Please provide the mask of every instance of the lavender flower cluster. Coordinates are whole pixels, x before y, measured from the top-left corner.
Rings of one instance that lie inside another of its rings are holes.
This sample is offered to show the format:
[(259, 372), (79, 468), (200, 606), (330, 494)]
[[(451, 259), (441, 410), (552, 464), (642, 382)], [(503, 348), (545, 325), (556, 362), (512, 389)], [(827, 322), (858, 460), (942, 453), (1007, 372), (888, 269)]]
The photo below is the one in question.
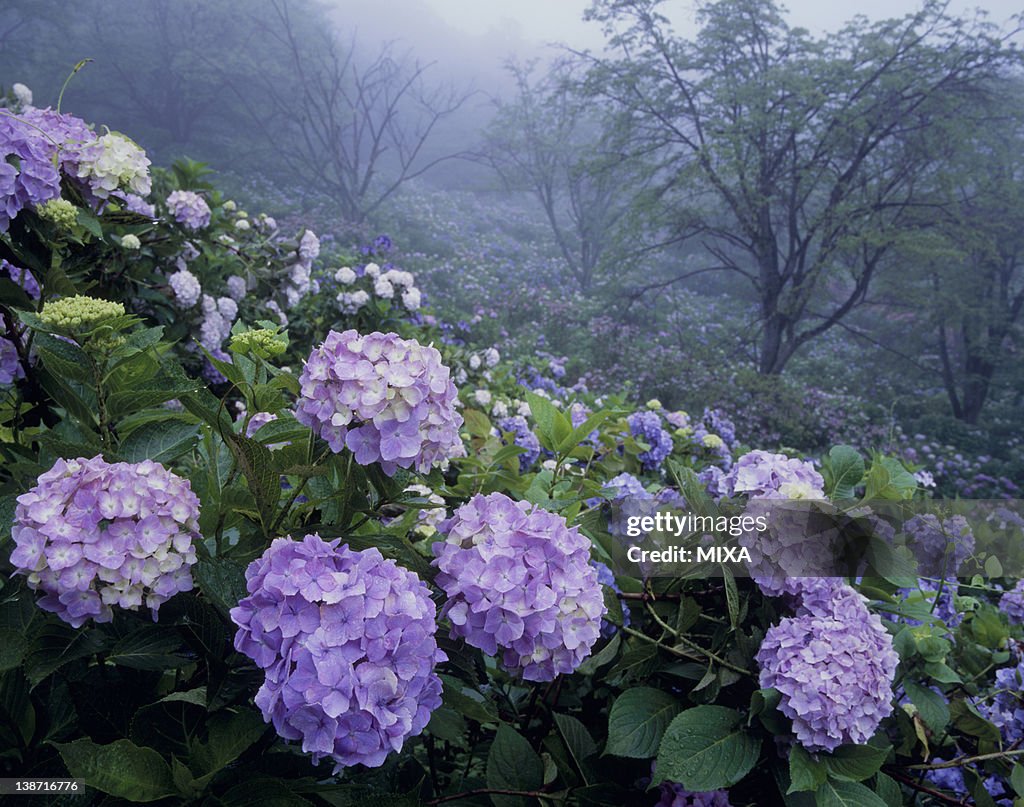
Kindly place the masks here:
[(509, 671), (533, 681), (551, 681), (559, 674), (572, 673), (590, 652), (599, 635), (602, 616), (606, 613), (601, 586), (589, 555), (590, 541), (574, 527), (569, 529), (562, 517), (498, 493), (476, 496), (459, 508), (445, 526), (446, 540), (433, 544), (434, 564), (439, 570), (436, 582), (450, 598), (441, 611), (452, 624), (451, 634), (494, 656), (501, 650), (501, 663)]
[(148, 193), (150, 189), (149, 161), (139, 147), (122, 135), (109, 133), (99, 137), (79, 118), (51, 110), (29, 107), (17, 115), (0, 115), (0, 232), (5, 232), (18, 213), (26, 207), (38, 207), (61, 196), (61, 173), (77, 186), (85, 198), (98, 207), (120, 187), (139, 193)]
[(525, 418), (519, 415), (514, 415), (497, 420), (497, 431), (499, 435), (506, 433), (511, 434), (513, 444), (525, 449), (525, 453), (518, 455), (520, 473), (525, 473), (540, 456), (541, 446), (538, 438), (532, 431)]
[(930, 513), (915, 516), (907, 520), (904, 527), (908, 544), (915, 547), (915, 556), (919, 558), (921, 572), (929, 576), (955, 575), (958, 568), (974, 550), (975, 541), (971, 527), (964, 516), (957, 515), (941, 520), (935, 515)]
[(727, 495), (745, 494), (751, 498), (811, 498), (824, 499), (824, 480), (809, 462), (762, 450), (753, 450), (739, 458), (722, 481)]
[(677, 783), (665, 781), (660, 784), (660, 797), (655, 807), (731, 807), (727, 791), (722, 790), (698, 792), (691, 792)]
[(1005, 614), (1011, 623), (1024, 624), (1024, 580), (1018, 580), (1013, 589), (1005, 592), (1000, 598), (998, 606), (999, 610)]
[(205, 199), (199, 194), (193, 191), (185, 190), (175, 190), (169, 194), (166, 200), (166, 204), (173, 219), (187, 229), (193, 231), (199, 231), (209, 226), (211, 218), (211, 210)]
[(462, 442), (458, 431), (463, 419), (454, 408), (457, 392), (437, 349), (391, 334), (375, 332), (364, 336), (352, 329), (341, 333), (332, 330), (322, 344), (311, 353), (300, 376), (301, 393), (295, 417), (327, 441), (333, 451), (340, 452), (347, 446), (361, 465), (379, 462), (386, 473), (392, 475), (398, 467), (413, 467), (422, 473), (454, 454)]
[(627, 417), (631, 435), (650, 446), (638, 455), (643, 469), (647, 471), (656, 471), (672, 451), (673, 443), (671, 435), (663, 428), (660, 416), (655, 411), (637, 411)]
[(873, 736), (881, 721), (892, 712), (892, 684), (899, 658), (879, 617), (868, 609), (865, 598), (846, 583), (824, 579), (807, 587), (796, 615), (783, 620), (769, 629), (757, 655), (760, 671), (760, 685), (764, 688), (776, 688), (781, 694), (780, 710), (791, 719), (797, 740), (809, 751), (830, 751), (845, 743), (864, 743)]
[(312, 534), (299, 541), (279, 537), (246, 571), (248, 595), (230, 613), (238, 628), (233, 644), (265, 671), (265, 680), (255, 699), (267, 722), (272, 722), (281, 738), (300, 741), (315, 762), (326, 756), (337, 762), (335, 772), (352, 765), (380, 766), (391, 751), (400, 751), (406, 739), (422, 732), (433, 710), (441, 704), (441, 683), (433, 666), (447, 658), (435, 642), (435, 607), (428, 588), (415, 574), (382, 557), (375, 547), (359, 552)]
[(53, 467), (38, 478), (36, 486), (18, 498), (12, 534), (16, 547), (10, 558), (31, 589), (45, 592), (38, 605), (77, 628), (91, 618), (100, 623), (112, 620), (112, 605), (133, 611), (145, 604), (156, 618), (160, 605), (175, 594), (193, 588), (190, 567), (197, 562), (194, 541), (198, 540), (199, 502), (188, 482), (150, 460), (137, 463), (107, 463), (100, 455), (89, 459), (58, 460)]

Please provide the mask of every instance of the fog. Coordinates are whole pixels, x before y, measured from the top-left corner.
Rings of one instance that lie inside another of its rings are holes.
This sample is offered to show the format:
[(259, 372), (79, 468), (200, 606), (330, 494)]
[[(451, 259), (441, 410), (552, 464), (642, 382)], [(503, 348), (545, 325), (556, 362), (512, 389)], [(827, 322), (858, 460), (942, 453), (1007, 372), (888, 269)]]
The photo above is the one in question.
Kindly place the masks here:
[[(835, 416), (837, 423), (879, 423), (876, 414), (1000, 451), (998, 434), (980, 423), (1018, 424), (1024, 389), (1020, 336), (1024, 267), (1017, 265), (1022, 126), (1018, 4), (873, 0), (854, 5), (800, 0), (786, 12), (767, 0), (718, 0), (700, 17), (694, 2), (652, 4), (667, 20), (645, 16), (650, 0), (597, 1), (588, 20), (585, 0), (345, 0), (179, 0), (7, 0), (0, 9), (0, 79), (31, 86), (38, 106), (55, 105), (64, 85), (63, 109), (135, 137), (158, 167), (186, 158), (206, 162), (222, 191), (288, 222), (306, 221), (352, 250), (386, 231), (439, 306), (439, 313), (459, 321), (494, 320), (489, 337), (513, 355), (558, 352), (593, 386), (696, 401), (699, 388), (743, 407), (769, 396), (774, 412), (803, 413), (809, 395), (848, 396), (858, 414)], [(815, 441), (791, 421), (783, 429), (766, 413), (767, 433), (796, 445)], [(853, 10), (866, 18), (846, 27)], [(92, 60), (68, 79), (79, 59)]]

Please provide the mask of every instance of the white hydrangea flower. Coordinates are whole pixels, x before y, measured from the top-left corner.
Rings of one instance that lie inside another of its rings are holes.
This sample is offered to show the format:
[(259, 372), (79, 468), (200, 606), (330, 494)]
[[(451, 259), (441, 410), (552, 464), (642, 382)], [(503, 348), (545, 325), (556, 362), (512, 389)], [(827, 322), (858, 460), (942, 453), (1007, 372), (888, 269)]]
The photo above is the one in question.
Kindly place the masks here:
[(507, 404), (503, 401), (499, 400), (495, 400), (493, 404), (491, 412), (494, 417), (503, 418), (508, 416), (509, 410)]
[(241, 231), (247, 231), (251, 229), (251, 224), (247, 219), (241, 218), (235, 222), (235, 229)]
[(415, 311), (420, 308), (422, 300), (420, 290), (414, 287), (413, 287), (407, 289), (402, 293), (401, 298), (404, 306), (411, 311)]
[(481, 358), (478, 354), (474, 353), (469, 357), (468, 364), (471, 370), (476, 370), (480, 368), (482, 362)]
[(391, 283), (382, 277), (377, 279), (374, 285), (374, 292), (376, 296), (386, 299), (392, 299), (394, 295), (394, 288)]
[(141, 248), (141, 240), (135, 235), (130, 233), (123, 236), (121, 240), (121, 245), (124, 249), (133, 251)]
[(355, 282), (357, 278), (356, 273), (349, 266), (343, 266), (336, 271), (334, 277), (335, 281), (343, 285), (349, 285)]
[(232, 200), (228, 200), (223, 203), (224, 210), (228, 212), (232, 212), (236, 210), (237, 206), (236, 202)]
[(500, 362), (500, 353), (495, 347), (489, 347), (484, 352), (484, 360), (488, 367), (494, 367)]
[(151, 163), (141, 148), (130, 139), (118, 133), (109, 132), (97, 139), (95, 147), (86, 150), (85, 157), (77, 166), (77, 177), (87, 181), (92, 192), (97, 198), (105, 199), (120, 187), (142, 196), (148, 195), (151, 189), (151, 180), (148, 168)]
[(478, 405), (486, 407), (491, 403), (492, 395), (490, 391), (485, 389), (477, 389), (474, 394), (474, 399)]
[(519, 401), (517, 405), (517, 414), (524, 417), (530, 417), (532, 413), (531, 409), (528, 402), (523, 401)]
[(310, 230), (306, 229), (303, 233), (300, 240), (298, 250), (301, 261), (308, 265), (312, 263), (320, 253), (320, 242), (316, 235)]
[(369, 277), (373, 278), (377, 278), (381, 274), (381, 270), (379, 266), (375, 263), (368, 263), (364, 268), (364, 274)]
[(30, 107), (33, 102), (33, 94), (30, 88), (24, 84), (16, 81), (12, 86), (12, 91), (16, 99), (22, 108)]

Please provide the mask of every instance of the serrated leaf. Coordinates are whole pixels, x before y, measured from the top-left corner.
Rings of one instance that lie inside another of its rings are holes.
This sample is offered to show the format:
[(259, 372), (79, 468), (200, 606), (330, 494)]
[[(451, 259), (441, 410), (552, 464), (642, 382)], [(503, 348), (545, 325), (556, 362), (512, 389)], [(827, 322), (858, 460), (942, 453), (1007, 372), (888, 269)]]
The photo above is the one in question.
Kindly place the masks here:
[(904, 680), (904, 688), (910, 700), (918, 710), (921, 718), (933, 733), (940, 734), (950, 721), (950, 710), (944, 698), (939, 694), (913, 681)]
[(664, 734), (658, 751), (655, 781), (674, 780), (690, 791), (706, 791), (729, 787), (742, 779), (756, 765), (760, 752), (760, 741), (746, 730), (740, 713), (732, 709), (715, 705), (705, 705), (689, 709), (676, 716)]
[(199, 425), (169, 419), (159, 421), (154, 421), (146, 423), (131, 432), (122, 443), (118, 451), (128, 462), (138, 462), (147, 459), (157, 462), (166, 463), (181, 456), (192, 449), (198, 437)]
[(789, 766), (790, 785), (786, 793), (791, 793), (803, 791), (816, 791), (825, 781), (828, 775), (825, 765), (820, 761), (815, 759), (800, 745), (794, 744), (790, 751)]
[[(490, 749), (487, 760), (486, 775), (487, 786), (492, 789), (530, 791), (538, 789), (543, 786), (544, 774), (543, 762), (524, 737), (503, 722), (499, 727)], [(496, 807), (523, 807), (528, 803), (524, 797), (497, 795), (492, 794), (491, 798)]]
[(862, 781), (869, 778), (877, 773), (888, 755), (890, 747), (879, 748), (869, 745), (845, 745), (837, 748), (830, 754), (823, 754), (820, 758), (827, 768), (829, 775), (836, 779), (851, 781)]
[(839, 445), (834, 447), (829, 451), (826, 465), (829, 497), (834, 500), (854, 499), (855, 495), (855, 487), (864, 479), (865, 465), (863, 457), (853, 447), (846, 445)]
[(815, 792), (816, 807), (887, 807), (886, 803), (874, 792), (859, 782), (836, 781), (828, 780)]
[(128, 740), (122, 739), (106, 745), (99, 745), (88, 739), (81, 739), (71, 743), (56, 745), (72, 777), (82, 779), (90, 786), (113, 796), (137, 802), (149, 802), (175, 795), (176, 789), (169, 764), (154, 750), (137, 746)]
[(650, 758), (656, 754), (666, 729), (681, 709), (677, 700), (666, 692), (648, 687), (636, 687), (626, 691), (616, 699), (609, 713), (608, 739), (604, 753), (631, 758)]
[(139, 629), (119, 640), (111, 649), (107, 660), (115, 665), (144, 670), (156, 670), (173, 669), (184, 665), (188, 660), (174, 652), (181, 648), (181, 643), (176, 634), (159, 628), (147, 626)]

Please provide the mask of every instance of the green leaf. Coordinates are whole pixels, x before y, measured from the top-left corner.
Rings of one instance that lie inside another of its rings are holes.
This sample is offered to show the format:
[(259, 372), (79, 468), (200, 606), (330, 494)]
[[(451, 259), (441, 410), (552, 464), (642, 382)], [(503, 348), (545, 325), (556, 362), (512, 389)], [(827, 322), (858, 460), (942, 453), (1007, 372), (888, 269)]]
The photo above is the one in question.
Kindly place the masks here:
[(1024, 766), (1018, 763), (1013, 765), (1010, 777), (1010, 781), (1011, 785), (1018, 796), (1024, 795)]
[(981, 740), (986, 740), (996, 743), (1001, 742), (1001, 736), (998, 728), (992, 723), (984, 718), (973, 705), (961, 698), (950, 701), (949, 710), (953, 725), (958, 729), (966, 734), (976, 737)]
[(250, 491), (254, 497), (262, 525), (269, 529), (271, 519), (280, 499), (280, 475), (273, 467), (274, 458), (271, 451), (260, 443), (237, 434), (228, 433), (223, 436), (233, 453), (245, 478)]
[[(543, 787), (544, 769), (543, 762), (526, 739), (508, 725), (503, 723), (499, 727), (489, 752), (486, 769), (487, 788), (498, 789), (532, 791)], [(491, 795), (492, 800), (496, 807), (519, 807), (528, 803), (524, 797)]]
[(81, 739), (71, 743), (56, 745), (72, 777), (83, 779), (88, 785), (113, 796), (137, 802), (150, 802), (176, 794), (176, 789), (169, 764), (153, 748), (141, 748), (128, 740), (122, 739), (107, 745), (99, 745), (88, 739)]
[(237, 711), (222, 710), (212, 715), (207, 722), (207, 740), (194, 745), (189, 759), (192, 769), (203, 774), (195, 780), (198, 786), (204, 787), (215, 774), (237, 758), (263, 735), (268, 728), (258, 713), (250, 709), (238, 708)]
[(867, 475), (865, 499), (887, 499), (900, 500), (910, 498), (917, 489), (917, 481), (896, 458), (879, 456), (875, 458)]
[(247, 595), (245, 576), (245, 565), (226, 558), (218, 557), (200, 560), (192, 569), (197, 585), (202, 593), (217, 609), (225, 618), (230, 618), (230, 610), (238, 605), (239, 601)]
[(537, 433), (543, 447), (551, 451), (556, 451), (558, 445), (567, 439), (572, 433), (571, 423), (566, 416), (555, 407), (548, 399), (528, 391), (525, 396), (530, 406), (531, 415), (537, 426)]
[(847, 445), (839, 445), (833, 447), (829, 452), (825, 465), (828, 495), (832, 499), (853, 499), (855, 495), (855, 487), (864, 479), (865, 467), (864, 460), (857, 450)]
[(0, 672), (14, 668), (20, 665), (28, 650), (28, 640), (21, 632), (8, 629), (0, 629)]
[(564, 453), (575, 447), (589, 436), (591, 432), (595, 430), (611, 416), (612, 412), (608, 410), (601, 410), (592, 414), (579, 426), (573, 429), (571, 433), (557, 445), (557, 452)]
[(800, 745), (794, 744), (790, 753), (789, 764), (790, 786), (787, 793), (803, 791), (815, 791), (826, 781), (828, 773), (825, 765), (815, 759)]
[(950, 721), (950, 710), (942, 696), (928, 688), (914, 681), (904, 680), (904, 688), (910, 700), (918, 710), (921, 718), (933, 733), (940, 734)]
[(873, 791), (858, 782), (834, 781), (828, 780), (816, 791), (815, 796), (817, 807), (887, 807), (886, 803)]
[(480, 693), (464, 684), (453, 676), (441, 674), (443, 703), (466, 717), (479, 723), (497, 723), (499, 719), (497, 711), (491, 703)]
[(597, 753), (597, 746), (582, 722), (572, 716), (555, 713), (553, 717), (560, 735), (578, 764)]
[(609, 713), (608, 739), (604, 753), (631, 758), (650, 758), (656, 754), (663, 735), (675, 716), (681, 711), (681, 707), (675, 698), (661, 690), (648, 687), (637, 687), (628, 690), (616, 699)]
[(902, 791), (898, 783), (891, 777), (882, 773), (878, 773), (876, 779), (876, 792), (888, 807), (902, 807), (903, 803)]
[(486, 438), (491, 435), (491, 425), (490, 421), (484, 413), (474, 409), (467, 409), (463, 411), (465, 427), (471, 436)]
[(179, 457), (192, 449), (198, 436), (199, 426), (175, 420), (168, 419), (146, 423), (130, 433), (120, 446), (119, 452), (128, 462), (139, 462), (146, 459), (164, 463)]
[(584, 675), (592, 675), (599, 669), (615, 660), (621, 647), (621, 641), (620, 634), (617, 632), (600, 651), (586, 659), (578, 668), (577, 672)]
[(869, 745), (844, 745), (835, 749), (832, 753), (827, 755), (823, 754), (821, 758), (826, 767), (830, 776), (836, 779), (848, 781), (861, 781), (869, 778), (877, 773), (888, 755), (890, 747), (879, 748)]
[(678, 715), (669, 726), (662, 740), (657, 759), (656, 782), (667, 780), (677, 782), (690, 791), (706, 791), (729, 787), (742, 779), (756, 765), (760, 751), (760, 741), (744, 729), (742, 715), (733, 709), (712, 705), (705, 705), (689, 709)]
[(174, 653), (181, 648), (181, 642), (175, 633), (154, 627), (147, 626), (139, 629), (119, 640), (111, 650), (107, 660), (114, 664), (139, 670), (157, 670), (172, 669), (183, 666), (188, 660)]

